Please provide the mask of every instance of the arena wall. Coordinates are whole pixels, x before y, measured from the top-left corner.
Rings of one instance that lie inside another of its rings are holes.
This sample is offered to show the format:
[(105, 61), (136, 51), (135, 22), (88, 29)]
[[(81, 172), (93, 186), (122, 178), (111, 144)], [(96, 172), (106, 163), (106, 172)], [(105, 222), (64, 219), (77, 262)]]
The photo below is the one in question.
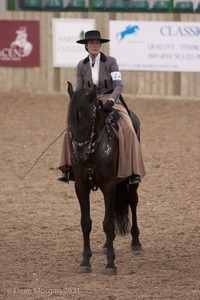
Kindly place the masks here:
[[(66, 92), (66, 82), (71, 81), (74, 85), (75, 81), (75, 68), (54, 68), (52, 64), (52, 18), (94, 18), (96, 21), (96, 28), (100, 30), (103, 36), (108, 36), (108, 24), (109, 20), (126, 20), (155, 21), (181, 21), (200, 22), (200, 14), (186, 14), (142, 13), (90, 12), (42, 12), (20, 11), (6, 11), (0, 13), (0, 20), (40, 20), (40, 29), (41, 63), (40, 67), (25, 68), (13, 67), (0, 67), (0, 90), (4, 92), (9, 91), (46, 92), (50, 93), (57, 92)], [(130, 71), (122, 71), (124, 86), (124, 92), (138, 96), (156, 96), (163, 97), (180, 96), (184, 98), (200, 98), (200, 73), (182, 72), (184, 73), (176, 72)], [(108, 53), (108, 45), (102, 45), (102, 52)]]

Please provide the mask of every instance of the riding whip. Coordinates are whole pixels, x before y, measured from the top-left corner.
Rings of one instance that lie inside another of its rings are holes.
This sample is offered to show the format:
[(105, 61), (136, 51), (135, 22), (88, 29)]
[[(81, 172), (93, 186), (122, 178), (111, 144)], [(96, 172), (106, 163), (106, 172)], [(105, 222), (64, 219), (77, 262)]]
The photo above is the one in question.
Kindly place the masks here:
[(59, 139), (66, 130), (66, 127), (55, 140), (50, 144), (48, 146), (39, 156), (36, 160), (35, 162), (25, 174), (22, 178), (21, 176), (21, 179), (22, 181), (35, 166), (39, 160), (48, 149)]

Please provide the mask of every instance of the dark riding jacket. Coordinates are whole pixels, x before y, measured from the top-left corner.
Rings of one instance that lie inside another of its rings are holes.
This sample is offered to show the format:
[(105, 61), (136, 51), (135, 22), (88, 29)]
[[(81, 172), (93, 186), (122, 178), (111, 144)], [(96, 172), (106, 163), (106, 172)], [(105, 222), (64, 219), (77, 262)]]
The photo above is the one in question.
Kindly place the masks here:
[[(99, 83), (97, 87), (97, 94), (112, 94), (108, 96), (114, 100), (121, 95), (123, 89), (123, 85), (121, 79), (117, 78), (117, 80), (113, 80), (112, 76), (111, 75), (112, 72), (119, 72), (119, 68), (117, 62), (115, 58), (110, 56), (107, 56), (101, 52), (100, 55), (99, 78)], [(77, 66), (76, 79), (76, 90), (78, 90), (82, 88), (92, 88), (94, 85), (92, 78), (92, 74), (89, 60), (89, 56), (87, 56), (87, 57), (79, 62)]]

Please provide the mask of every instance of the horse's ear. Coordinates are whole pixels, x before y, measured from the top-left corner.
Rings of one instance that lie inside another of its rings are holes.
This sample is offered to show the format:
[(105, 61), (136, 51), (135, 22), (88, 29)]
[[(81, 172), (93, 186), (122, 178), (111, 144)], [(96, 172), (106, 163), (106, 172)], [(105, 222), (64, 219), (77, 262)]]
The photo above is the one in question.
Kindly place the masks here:
[(68, 86), (68, 93), (70, 97), (71, 99), (74, 94), (74, 92), (72, 84), (68, 81), (67, 80)]

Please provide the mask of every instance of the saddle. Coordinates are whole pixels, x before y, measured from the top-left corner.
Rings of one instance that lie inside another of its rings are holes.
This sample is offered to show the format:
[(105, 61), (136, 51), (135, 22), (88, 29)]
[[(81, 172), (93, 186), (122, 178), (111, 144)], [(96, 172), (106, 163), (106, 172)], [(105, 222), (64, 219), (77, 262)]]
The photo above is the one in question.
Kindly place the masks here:
[[(112, 108), (112, 110), (109, 114), (107, 113), (104, 114), (104, 118), (106, 126), (107, 131), (111, 137), (116, 137), (118, 131), (119, 125), (118, 127), (118, 122), (120, 118), (120, 114), (119, 113), (116, 109)], [(136, 114), (132, 111), (128, 110), (132, 123), (133, 127), (135, 131), (139, 142), (140, 142), (140, 122)]]
[[(117, 135), (118, 128), (118, 124), (117, 124), (120, 117), (120, 115), (117, 110), (116, 111), (113, 107), (112, 110), (108, 115), (108, 113), (104, 113), (104, 118), (106, 125), (107, 123), (110, 125), (106, 127), (108, 132), (112, 137)], [(140, 142), (140, 121), (136, 114), (133, 111), (129, 110), (129, 109), (122, 95), (120, 95), (119, 99), (127, 111), (131, 119), (133, 127), (135, 131), (139, 142)], [(98, 95), (100, 105), (103, 107), (103, 102), (102, 104), (101, 98), (104, 96), (105, 98), (105, 95)], [(107, 93), (106, 95), (106, 98), (108, 97)], [(113, 130), (114, 132), (114, 133), (112, 132)], [(107, 120), (108, 117), (108, 121)]]

